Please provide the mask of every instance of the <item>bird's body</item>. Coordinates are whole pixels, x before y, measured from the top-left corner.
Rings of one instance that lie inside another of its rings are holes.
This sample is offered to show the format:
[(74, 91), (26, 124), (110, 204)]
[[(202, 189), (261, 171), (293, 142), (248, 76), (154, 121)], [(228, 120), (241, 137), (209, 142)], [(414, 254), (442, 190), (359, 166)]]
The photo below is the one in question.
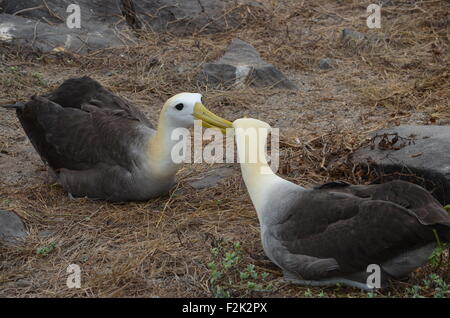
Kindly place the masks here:
[[(381, 271), (380, 281), (382, 285), (392, 278), (404, 278), (412, 271), (426, 263), (437, 243), (436, 234), (442, 242), (450, 242), (450, 217), (438, 202), (424, 189), (414, 184), (401, 181), (394, 181), (377, 185), (352, 185), (341, 182), (332, 182), (313, 189), (306, 189), (279, 177), (271, 171), (264, 159), (256, 163), (240, 163), (243, 177), (259, 218), (263, 248), (267, 256), (283, 270), (286, 279), (306, 285), (330, 285), (338, 282), (365, 289), (373, 287), (366, 284), (369, 276), (368, 267), (372, 264), (378, 265)], [(233, 124), (235, 128), (264, 127), (263, 122), (250, 119), (240, 119)], [(265, 146), (266, 135), (263, 133), (255, 147), (245, 145), (237, 148), (239, 156)], [(240, 133), (236, 130), (236, 141), (240, 139)]]
[[(175, 175), (181, 164), (171, 161), (171, 147), (174, 142), (171, 138), (171, 132), (178, 127), (188, 127), (193, 124), (194, 118), (191, 113), (177, 115), (180, 111), (193, 112), (194, 107), (201, 107), (201, 95), (188, 93), (176, 95), (167, 101), (161, 113), (156, 131), (144, 114), (126, 100), (114, 94), (89, 77), (66, 80), (58, 89), (41, 97), (35, 95), (29, 103), (10, 106), (16, 108), (16, 112), (21, 124), (36, 150), (49, 167), (50, 174), (73, 196), (103, 199), (113, 201), (138, 201), (150, 199), (167, 193), (175, 183)], [(185, 105), (185, 109), (178, 111), (173, 105)]]

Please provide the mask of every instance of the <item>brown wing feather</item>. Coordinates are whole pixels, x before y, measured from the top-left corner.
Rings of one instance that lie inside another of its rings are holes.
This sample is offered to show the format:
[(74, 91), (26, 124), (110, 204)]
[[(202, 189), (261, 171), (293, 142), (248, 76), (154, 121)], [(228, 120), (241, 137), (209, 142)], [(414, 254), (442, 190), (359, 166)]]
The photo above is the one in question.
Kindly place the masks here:
[(27, 135), (42, 158), (55, 170), (62, 168), (73, 170), (84, 170), (89, 169), (100, 163), (111, 165), (117, 165), (128, 169), (133, 163), (134, 158), (129, 146), (133, 144), (144, 146), (143, 144), (148, 137), (139, 126), (144, 124), (140, 121), (124, 117), (119, 114), (113, 114), (111, 110), (105, 110), (87, 112), (77, 108), (65, 108), (43, 97), (33, 97), (32, 101), (28, 102), (23, 108), (17, 109), (17, 115)]
[(74, 108), (86, 110), (92, 110), (92, 105), (96, 111), (103, 111), (111, 113), (111, 111), (116, 111), (116, 114), (121, 114), (121, 116), (140, 121), (149, 127), (154, 128), (153, 126), (143, 113), (130, 102), (123, 98), (114, 94), (92, 78), (86, 76), (81, 78), (72, 78), (65, 81), (55, 90), (43, 96), (64, 108)]
[(440, 226), (439, 230), (442, 237), (449, 237), (450, 231), (450, 217), (431, 195), (423, 189), (402, 181), (395, 181), (387, 184), (366, 186), (354, 186), (339, 184), (318, 188), (305, 193), (291, 206), (290, 212), (282, 222), (272, 228), (273, 234), (282, 241), (289, 252), (295, 255), (306, 255), (323, 259), (336, 259), (343, 274), (359, 271), (365, 270), (368, 264), (380, 264), (410, 249), (436, 241), (432, 229)]
[(18, 117), (27, 135), (42, 159), (48, 163), (54, 169), (66, 168), (72, 170), (84, 170), (89, 169), (100, 163), (119, 166), (128, 169), (135, 159), (130, 151), (131, 143), (139, 144), (144, 142), (148, 136), (148, 129), (139, 129), (140, 126), (153, 127), (144, 114), (129, 102), (111, 92), (89, 77), (68, 79), (55, 90), (41, 97), (33, 97), (30, 102), (14, 106)]
[(373, 200), (380, 200), (395, 203), (407, 209), (415, 215), (422, 224), (427, 225), (433, 225), (443, 223), (447, 224), (450, 220), (449, 216), (444, 210), (439, 202), (427, 191), (423, 188), (413, 183), (398, 180), (396, 181), (388, 182), (383, 184), (362, 186), (364, 185), (357, 186), (353, 185), (347, 187), (343, 187), (338, 190), (346, 193), (350, 193), (359, 197), (369, 197)]

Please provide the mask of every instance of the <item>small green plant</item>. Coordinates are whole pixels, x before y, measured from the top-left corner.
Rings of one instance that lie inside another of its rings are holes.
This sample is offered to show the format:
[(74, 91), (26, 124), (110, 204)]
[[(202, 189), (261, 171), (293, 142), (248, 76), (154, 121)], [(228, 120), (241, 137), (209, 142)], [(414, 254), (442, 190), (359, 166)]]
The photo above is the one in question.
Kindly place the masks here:
[(435, 269), (439, 268), (444, 261), (445, 258), (449, 256), (447, 252), (447, 256), (445, 252), (448, 251), (450, 252), (450, 245), (445, 243), (438, 246), (436, 247), (429, 258), (429, 262)]
[(252, 291), (264, 291), (272, 289), (271, 284), (267, 282), (269, 274), (265, 272), (258, 272), (255, 265), (251, 264), (244, 265), (242, 261), (241, 244), (240, 242), (235, 242), (230, 250), (226, 250), (221, 246), (215, 247), (210, 250), (214, 260), (207, 264), (210, 273), (209, 280), (212, 291), (214, 296), (220, 298), (227, 298), (243, 290), (245, 295)]
[(208, 263), (208, 265), (210, 272), (210, 281), (211, 285), (215, 285), (222, 275), (222, 274), (218, 269), (217, 265), (213, 262)]
[(320, 298), (328, 298), (328, 296), (324, 291), (320, 291), (320, 292), (317, 296)]
[(211, 251), (212, 255), (216, 257), (218, 256), (220, 251), (219, 248), (212, 248)]
[(235, 266), (239, 261), (239, 256), (237, 252), (235, 251), (231, 252), (227, 252), (226, 251), (225, 256), (222, 261), (223, 268), (226, 270), (228, 270)]
[(3, 199), (3, 204), (5, 207), (9, 207), (12, 201), (9, 199), (5, 199), (4, 201)]
[(219, 286), (218, 285), (215, 293), (215, 297), (218, 298), (229, 298), (231, 297), (230, 293), (223, 288), (224, 287)]
[(33, 73), (32, 75), (36, 80), (36, 85), (44, 87), (46, 87), (48, 86), (48, 82), (44, 79), (42, 74), (40, 73)]
[(375, 298), (377, 297), (377, 293), (372, 291), (371, 291), (367, 293), (367, 298)]
[(318, 293), (314, 293), (309, 287), (304, 293), (304, 297), (307, 298), (326, 298), (329, 296), (322, 290), (321, 289)]
[(435, 298), (447, 298), (450, 294), (450, 290), (448, 284), (444, 280), (444, 279), (437, 274), (433, 273), (428, 275), (428, 277), (422, 281), (424, 283), (420, 286), (416, 285), (406, 289), (407, 295), (409, 297), (415, 298), (419, 298), (430, 297), (431, 295)]
[(56, 248), (56, 243), (54, 242), (47, 246), (39, 247), (36, 250), (36, 254), (45, 256), (46, 255), (47, 255)]
[(448, 259), (450, 256), (450, 244), (444, 243), (442, 243), (436, 230), (433, 230), (437, 244), (437, 246), (430, 257), (429, 258), (429, 262), (435, 269), (441, 266), (441, 265), (444, 261), (444, 259), (446, 256), (445, 254), (447, 254), (447, 265), (448, 264), (450, 260)]
[(415, 285), (411, 287), (406, 289), (407, 296), (413, 298), (423, 298), (425, 297), (421, 296), (422, 287), (417, 285)]
[(450, 204), (445, 206), (444, 205), (444, 209), (446, 209), (446, 210), (450, 215)]
[(450, 290), (448, 284), (438, 275), (433, 273), (429, 275), (429, 279), (424, 280), (424, 284), (427, 288), (432, 289), (434, 289), (434, 297), (437, 298), (445, 298), (450, 294)]

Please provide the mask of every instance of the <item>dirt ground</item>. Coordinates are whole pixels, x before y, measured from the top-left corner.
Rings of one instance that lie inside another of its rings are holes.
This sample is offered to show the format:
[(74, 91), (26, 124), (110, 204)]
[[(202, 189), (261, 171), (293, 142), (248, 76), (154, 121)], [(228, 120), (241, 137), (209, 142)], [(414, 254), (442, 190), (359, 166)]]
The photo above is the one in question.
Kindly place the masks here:
[[(381, 29), (369, 29), (366, 24), (366, 8), (372, 1), (333, 1), (261, 0), (267, 9), (252, 13), (255, 17), (248, 24), (223, 34), (198, 34), (182, 38), (169, 35), (143, 34), (139, 46), (105, 50), (82, 57), (74, 54), (42, 54), (0, 45), (0, 105), (25, 99), (54, 88), (70, 77), (89, 75), (107, 87), (137, 104), (155, 125), (161, 105), (170, 96), (182, 91), (202, 92), (205, 106), (230, 121), (244, 116), (262, 119), (279, 128), (282, 136), (281, 176), (302, 185), (310, 186), (337, 179), (361, 184), (369, 181), (347, 164), (346, 157), (366, 140), (369, 133), (379, 128), (408, 123), (448, 125), (450, 121), (450, 36), (450, 3), (446, 1), (383, 1)], [(25, 135), (13, 112), (0, 108), (0, 208), (14, 211), (24, 220), (30, 233), (25, 243), (18, 247), (0, 245), (0, 297), (135, 297), (212, 297), (216, 296), (283, 297), (437, 297), (450, 280), (448, 254), (437, 264), (430, 264), (412, 274), (410, 278), (374, 294), (344, 287), (310, 288), (284, 283), (279, 269), (264, 256), (259, 237), (259, 225), (237, 165), (186, 164), (178, 176), (178, 185), (169, 196), (142, 203), (117, 204), (86, 199), (70, 200), (60, 186), (49, 184), (45, 167)], [(226, 90), (213, 89), (197, 83), (194, 78), (202, 63), (218, 59), (234, 37), (252, 43), (267, 62), (274, 64), (299, 86), (298, 91), (246, 88)], [(215, 186), (198, 190), (189, 185), (212, 169), (226, 166), (234, 172)], [(346, 43), (340, 39), (343, 28), (354, 29), (382, 40)], [(66, 288), (68, 264), (77, 264), (81, 267), (82, 285), (80, 289)], [(326, 70), (319, 69), (319, 61), (322, 57), (333, 60), (334, 68)], [(443, 285), (427, 283), (432, 273), (443, 279)], [(231, 262), (227, 268), (224, 259)]]

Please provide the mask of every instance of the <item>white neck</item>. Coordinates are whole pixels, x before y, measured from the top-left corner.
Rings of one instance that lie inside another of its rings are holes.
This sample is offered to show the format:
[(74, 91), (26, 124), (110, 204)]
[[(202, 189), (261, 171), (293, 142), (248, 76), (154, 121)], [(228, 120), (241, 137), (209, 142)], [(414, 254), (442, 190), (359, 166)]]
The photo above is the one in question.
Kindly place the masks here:
[[(298, 186), (278, 176), (273, 172), (268, 164), (264, 155), (264, 150), (266, 149), (267, 133), (266, 129), (258, 129), (257, 142), (246, 142), (245, 137), (239, 130), (236, 130), (236, 139), (238, 155), (241, 166), (242, 175), (253, 204), (256, 210), (261, 223), (262, 224), (263, 214), (271, 212), (263, 208), (272, 200), (277, 200), (278, 198), (270, 197), (274, 190), (286, 187), (290, 188), (293, 186), (298, 187)], [(256, 162), (251, 160), (251, 154), (261, 154), (256, 157)]]
[(250, 163), (246, 164), (241, 164), (241, 169), (243, 178), (253, 204), (258, 214), (259, 215), (263, 213), (263, 209), (267, 200), (270, 200), (270, 194), (272, 189), (277, 186), (281, 183), (289, 182), (277, 176), (277, 175), (272, 172), (272, 173), (261, 172), (261, 168), (266, 168), (270, 169), (270, 167), (262, 164), (253, 164)]
[[(152, 173), (156, 176), (162, 178), (166, 178), (170, 176), (174, 176), (181, 167), (181, 163), (175, 163), (172, 158), (172, 150), (175, 144), (180, 142), (171, 138), (173, 130), (177, 128), (172, 126), (170, 121), (162, 114), (161, 115), (158, 124), (157, 132), (153, 138), (152, 137), (149, 143), (149, 163), (152, 169)], [(185, 140), (183, 141), (187, 142), (189, 141)]]

